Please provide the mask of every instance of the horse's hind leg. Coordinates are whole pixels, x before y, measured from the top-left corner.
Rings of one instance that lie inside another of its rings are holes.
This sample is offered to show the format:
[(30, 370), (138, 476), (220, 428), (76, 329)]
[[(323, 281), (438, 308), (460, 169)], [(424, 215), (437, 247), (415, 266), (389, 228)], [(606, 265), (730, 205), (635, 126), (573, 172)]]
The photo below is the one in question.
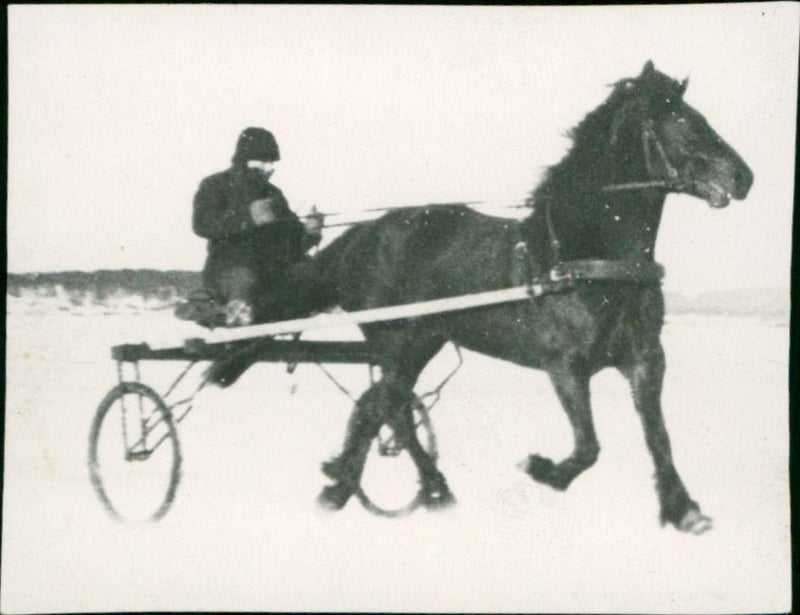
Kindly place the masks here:
[(405, 443), (408, 451), (414, 461), (419, 473), (422, 489), (423, 504), (429, 508), (440, 508), (455, 503), (455, 499), (447, 484), (445, 477), (437, 468), (434, 460), (422, 446), (417, 436), (417, 430), (413, 414), (413, 401), (405, 405), (398, 417), (400, 432)]
[(342, 454), (322, 465), (323, 474), (337, 482), (324, 488), (319, 497), (320, 504), (326, 508), (341, 509), (353, 494), (360, 482), (365, 460), (372, 442), (387, 419), (386, 410), (402, 402), (403, 392), (382, 379), (370, 387), (359, 399), (349, 420), (345, 442)]
[(656, 486), (660, 502), (662, 523), (668, 522), (681, 530), (699, 534), (711, 528), (711, 519), (701, 513), (697, 504), (690, 497), (673, 463), (670, 441), (663, 418), (661, 403), (661, 396), (665, 365), (664, 353), (660, 344), (656, 344), (647, 352), (642, 352), (632, 363), (621, 370), (631, 384), (635, 407), (643, 425), (646, 442), (656, 468)]
[(439, 350), (444, 343), (443, 339), (433, 336), (412, 333), (402, 337), (413, 342), (401, 344), (387, 336), (378, 339), (388, 347), (392, 347), (397, 358), (386, 362), (381, 380), (368, 389), (359, 400), (349, 422), (343, 451), (339, 456), (323, 465), (323, 472), (336, 482), (324, 489), (320, 496), (320, 503), (327, 508), (337, 509), (343, 507), (359, 485), (365, 462), (371, 444), (383, 424), (388, 423), (396, 430), (414, 461), (419, 473), (425, 504), (432, 507), (451, 503), (454, 499), (447, 486), (444, 476), (437, 470), (435, 462), (422, 446), (418, 439), (413, 417), (413, 404), (415, 400), (413, 387), (419, 374), (427, 363)]
[(535, 454), (529, 456), (522, 468), (534, 479), (563, 491), (582, 472), (595, 463), (599, 453), (599, 446), (596, 436), (591, 413), (589, 385), (589, 376), (585, 371), (574, 366), (564, 366), (550, 371), (550, 376), (560, 400), (567, 414), (573, 430), (575, 444), (571, 455), (559, 463), (555, 463), (550, 459)]
[(320, 495), (319, 502), (324, 507), (336, 510), (343, 507), (358, 487), (371, 444), (383, 424), (389, 423), (405, 445), (416, 465), (420, 476), (424, 504), (429, 507), (438, 507), (453, 503), (454, 499), (443, 476), (437, 469), (435, 463), (422, 446), (417, 437), (413, 416), (414, 395), (408, 383), (399, 383), (389, 374), (371, 387), (359, 400), (349, 421), (343, 452), (337, 457), (323, 464), (323, 473), (336, 482), (332, 485), (326, 486)]

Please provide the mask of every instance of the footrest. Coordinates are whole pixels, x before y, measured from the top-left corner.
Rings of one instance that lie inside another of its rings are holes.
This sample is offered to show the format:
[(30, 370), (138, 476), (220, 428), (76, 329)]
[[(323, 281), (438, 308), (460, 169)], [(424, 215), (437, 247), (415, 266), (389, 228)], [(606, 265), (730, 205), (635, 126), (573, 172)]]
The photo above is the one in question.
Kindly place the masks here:
[(138, 344), (123, 344), (112, 347), (111, 352), (112, 358), (117, 361), (121, 361), (134, 362), (139, 360), (148, 359), (152, 355), (152, 351), (149, 345), (145, 343)]
[(184, 349), (187, 353), (194, 354), (199, 354), (203, 352), (207, 347), (206, 341), (201, 338), (187, 338), (184, 342)]

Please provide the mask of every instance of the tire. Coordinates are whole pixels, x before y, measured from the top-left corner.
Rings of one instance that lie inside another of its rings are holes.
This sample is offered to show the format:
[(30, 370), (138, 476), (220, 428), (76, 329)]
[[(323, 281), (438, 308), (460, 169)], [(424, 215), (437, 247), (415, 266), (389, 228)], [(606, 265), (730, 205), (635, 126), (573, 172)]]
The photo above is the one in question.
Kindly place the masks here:
[(175, 423), (171, 412), (161, 397), (152, 388), (137, 382), (122, 382), (109, 391), (98, 407), (90, 429), (88, 463), (91, 483), (98, 497), (110, 515), (117, 520), (138, 521), (158, 521), (167, 513), (174, 499), (180, 477), (181, 453)]
[[(375, 438), (371, 444), (360, 483), (354, 493), (365, 509), (379, 516), (395, 518), (409, 515), (421, 505), (423, 500), (422, 493), (418, 481), (418, 472), (409, 452), (402, 446), (391, 455), (381, 452), (381, 436)], [(427, 409), (417, 397), (413, 409), (413, 413), (417, 436), (424, 449), (435, 461), (437, 457), (437, 444)], [(390, 426), (384, 425), (383, 430), (395, 437)], [(402, 477), (398, 479), (397, 466), (402, 465)], [(406, 492), (397, 495), (396, 490), (405, 488)], [(407, 491), (412, 489), (411, 484), (417, 489), (409, 495)]]

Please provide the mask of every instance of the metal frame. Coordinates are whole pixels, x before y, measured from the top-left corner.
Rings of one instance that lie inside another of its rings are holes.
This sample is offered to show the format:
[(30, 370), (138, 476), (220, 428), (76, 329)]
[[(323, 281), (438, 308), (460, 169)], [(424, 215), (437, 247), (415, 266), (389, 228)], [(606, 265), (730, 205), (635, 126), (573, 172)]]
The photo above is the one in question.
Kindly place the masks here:
[[(366, 365), (371, 385), (374, 384), (381, 368), (379, 352), (367, 341), (301, 341), (298, 334), (288, 339), (261, 337), (212, 344), (202, 339), (187, 339), (182, 347), (152, 348), (147, 343), (118, 345), (111, 348), (112, 358), (116, 361), (119, 384), (108, 394), (124, 390), (126, 386), (141, 386), (151, 391), (162, 409), (157, 420), (145, 416), (140, 405), (141, 437), (131, 445), (125, 432), (127, 410), (135, 412), (137, 408), (126, 408), (124, 394), (121, 400), (123, 416), (123, 435), (127, 461), (145, 461), (170, 435), (164, 435), (151, 444), (147, 441), (153, 430), (167, 420), (177, 447), (177, 425), (192, 411), (194, 398), (209, 383), (205, 376), (201, 377), (198, 385), (191, 394), (176, 401), (166, 400), (199, 362), (213, 361), (245, 349), (256, 348), (255, 361), (260, 362), (285, 363), (290, 374), (299, 362), (316, 364), (335, 386), (356, 404), (356, 398), (324, 367), (325, 363)], [(142, 384), (139, 361), (184, 361), (188, 363), (162, 395)], [(416, 397), (417, 427), (424, 427), (429, 434), (435, 456), (435, 437), (431, 428), (428, 412), (439, 401), (441, 391), (463, 364), (463, 358), (459, 347), (455, 346), (459, 362), (433, 390)], [(419, 494), (408, 504), (398, 509), (386, 510), (375, 504), (359, 485), (356, 495), (363, 506), (372, 513), (390, 517), (404, 516), (414, 511), (422, 502)], [(92, 460), (95, 433), (94, 424), (90, 437), (90, 463), (92, 482), (101, 500), (114, 518), (122, 518), (108, 498), (103, 488), (99, 470)], [(378, 434), (378, 449), (381, 455), (395, 456), (405, 447), (394, 435), (383, 437)], [(179, 475), (180, 457), (173, 470), (173, 479), (166, 499), (150, 520), (158, 520), (166, 513), (172, 502)]]
[(258, 361), (296, 363), (300, 362), (343, 363), (377, 365), (380, 357), (366, 342), (285, 340), (262, 338), (250, 339), (232, 342), (208, 343), (201, 339), (187, 339), (183, 347), (159, 348), (151, 348), (147, 343), (135, 344), (125, 344), (112, 347), (111, 354), (113, 359), (119, 362), (136, 362), (140, 360), (211, 361), (221, 358), (251, 343), (258, 343), (259, 347)]

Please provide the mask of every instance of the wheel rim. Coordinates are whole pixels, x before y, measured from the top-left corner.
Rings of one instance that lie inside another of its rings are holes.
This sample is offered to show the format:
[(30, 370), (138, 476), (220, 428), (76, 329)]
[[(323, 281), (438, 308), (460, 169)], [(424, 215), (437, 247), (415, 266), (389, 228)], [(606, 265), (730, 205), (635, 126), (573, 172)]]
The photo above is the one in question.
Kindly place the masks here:
[[(395, 455), (381, 455), (381, 440), (386, 441), (390, 436), (391, 429), (387, 424), (381, 429), (388, 432), (381, 434), (372, 441), (360, 482), (355, 492), (356, 497), (366, 509), (376, 515), (393, 518), (409, 515), (423, 503), (423, 494), (418, 481), (419, 475), (410, 453), (401, 445), (401, 450)], [(437, 454), (436, 440), (427, 410), (423, 403), (417, 398), (414, 403), (413, 412), (417, 436), (423, 448), (435, 461)]]
[(159, 395), (147, 386), (137, 382), (125, 382), (113, 388), (100, 403), (90, 430), (89, 455), (89, 466), (91, 483), (98, 497), (110, 515), (117, 520), (136, 521), (157, 521), (165, 515), (173, 502), (180, 476), (181, 455), (177, 433), (171, 412)]

